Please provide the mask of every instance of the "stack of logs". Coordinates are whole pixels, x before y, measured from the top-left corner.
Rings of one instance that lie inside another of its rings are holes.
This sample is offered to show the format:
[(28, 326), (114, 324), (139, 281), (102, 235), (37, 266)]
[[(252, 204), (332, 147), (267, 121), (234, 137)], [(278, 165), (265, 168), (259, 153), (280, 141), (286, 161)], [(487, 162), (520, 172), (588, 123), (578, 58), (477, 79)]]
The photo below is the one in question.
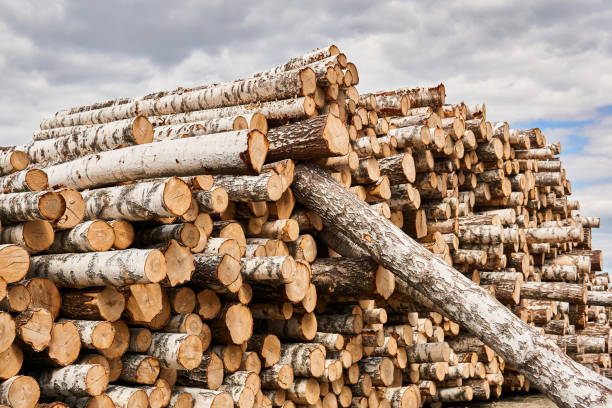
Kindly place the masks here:
[(358, 70), (335, 46), (319, 49), (243, 80), (109, 101), (62, 111), (43, 121), (31, 143), (0, 149), (0, 341), (0, 407), (73, 407), (338, 408), (409, 408), (500, 397), (502, 391), (529, 391), (529, 381), (489, 348), (380, 265), (334, 227), (296, 202), (291, 188), (296, 161), (313, 162), (421, 244), (485, 288), (523, 320), (539, 328), (574, 359), (611, 378), (609, 314), (612, 301), (610, 278), (601, 272), (601, 252), (591, 249), (591, 229), (599, 226), (599, 219), (575, 215), (579, 203), (568, 198), (572, 188), (559, 159), (560, 144), (548, 144), (539, 129), (520, 130), (486, 119), (486, 105), (446, 104), (444, 86), (358, 95)]

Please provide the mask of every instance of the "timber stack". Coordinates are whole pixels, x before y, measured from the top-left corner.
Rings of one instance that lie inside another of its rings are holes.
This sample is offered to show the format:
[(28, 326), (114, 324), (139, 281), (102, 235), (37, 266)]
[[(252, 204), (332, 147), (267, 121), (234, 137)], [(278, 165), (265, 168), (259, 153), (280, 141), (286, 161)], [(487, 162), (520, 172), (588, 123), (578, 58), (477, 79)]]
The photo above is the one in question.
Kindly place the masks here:
[(373, 259), (363, 245), (304, 198), (309, 187), (293, 181), (306, 162), (330, 175), (344, 191), (415, 239), (433, 255), (462, 273), (576, 361), (611, 379), (609, 318), (612, 305), (610, 278), (602, 270), (602, 254), (591, 248), (591, 229), (599, 227), (599, 219), (578, 215), (579, 203), (571, 198), (571, 185), (559, 159), (561, 145), (547, 142), (539, 129), (514, 129), (506, 122), (488, 122), (485, 105), (447, 104), (444, 86), (358, 94), (359, 71), (335, 45), (314, 51), (246, 79), (102, 102), (61, 111), (44, 120), (30, 143), (0, 149), (0, 401), (0, 407), (39, 407), (372, 408), (409, 408), (499, 398), (503, 392), (529, 391), (532, 385), (521, 367), (508, 364), (467, 322), (451, 318), (441, 299), (430, 299)]

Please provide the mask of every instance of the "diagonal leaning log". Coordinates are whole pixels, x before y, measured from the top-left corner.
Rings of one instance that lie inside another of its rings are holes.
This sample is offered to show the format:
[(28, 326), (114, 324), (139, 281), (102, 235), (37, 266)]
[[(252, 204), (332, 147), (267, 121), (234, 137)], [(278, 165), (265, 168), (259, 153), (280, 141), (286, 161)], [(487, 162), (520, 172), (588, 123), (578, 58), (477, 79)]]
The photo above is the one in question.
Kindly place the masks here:
[(296, 166), (293, 192), (299, 201), (322, 217), (325, 222), (332, 225), (368, 253), (372, 258), (440, 307), (450, 318), (469, 330), (521, 372), (541, 391), (550, 397), (559, 407), (572, 408), (603, 408), (612, 406), (612, 381), (572, 360), (555, 345), (519, 319), (509, 310), (482, 289), (446, 263), (432, 254), (390, 222), (315, 166), (303, 164)]

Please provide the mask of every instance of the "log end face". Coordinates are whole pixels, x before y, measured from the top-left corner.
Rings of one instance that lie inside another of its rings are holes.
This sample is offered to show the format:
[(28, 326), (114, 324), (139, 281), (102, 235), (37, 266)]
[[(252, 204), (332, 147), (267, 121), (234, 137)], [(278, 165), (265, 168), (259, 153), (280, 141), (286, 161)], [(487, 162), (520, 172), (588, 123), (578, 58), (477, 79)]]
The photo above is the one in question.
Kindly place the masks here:
[(249, 132), (247, 144), (248, 148), (244, 155), (243, 160), (249, 169), (250, 170), (256, 173), (260, 173), (268, 152), (269, 142), (265, 135), (258, 130), (253, 130)]
[(182, 228), (180, 232), (180, 238), (183, 245), (189, 248), (193, 248), (197, 246), (200, 241), (200, 231), (198, 227), (193, 224), (189, 223), (185, 223)]
[(348, 130), (344, 124), (339, 118), (332, 114), (326, 116), (326, 121), (323, 133), (323, 137), (328, 143), (330, 153), (340, 156), (346, 155), (349, 151), (350, 142)]
[(156, 283), (162, 281), (166, 276), (166, 272), (167, 268), (166, 261), (164, 255), (161, 251), (157, 250), (152, 250), (146, 255), (146, 259), (144, 269), (144, 273), (147, 278), (150, 282)]
[(42, 195), (39, 200), (38, 204), (38, 208), (41, 215), (47, 219), (51, 221), (56, 220), (62, 216), (66, 208), (66, 203), (64, 199), (61, 195), (53, 192), (49, 192)]
[(154, 133), (152, 124), (146, 117), (142, 116), (137, 116), (134, 120), (132, 124), (132, 133), (135, 143), (138, 144), (151, 143), (153, 140)]
[(84, 199), (78, 191), (73, 189), (64, 189), (58, 192), (64, 199), (66, 205), (66, 209), (61, 217), (54, 222), (53, 226), (57, 229), (69, 229), (74, 227), (78, 224), (82, 222), (85, 214), (86, 207)]
[(241, 265), (240, 261), (230, 255), (225, 255), (219, 264), (217, 275), (219, 282), (226, 286), (236, 281), (240, 275)]
[(87, 232), (87, 239), (92, 249), (93, 249), (97, 252), (101, 252), (108, 251), (112, 247), (115, 240), (115, 236), (113, 228), (106, 222), (101, 220), (95, 220), (90, 226)]
[(0, 249), (0, 276), (8, 283), (14, 283), (24, 278), (29, 270), (30, 264), (30, 256), (27, 250), (17, 245), (7, 245)]
[(316, 76), (315, 72), (311, 68), (307, 67), (307, 68), (301, 70), (299, 74), (301, 83), (301, 92), (302, 96), (312, 95), (316, 90), (317, 85)]
[(74, 362), (78, 357), (81, 347), (81, 343), (79, 333), (77, 327), (69, 321), (59, 323), (55, 323), (51, 332), (51, 339), (47, 351), (48, 356), (52, 361), (61, 366), (65, 366)]
[(54, 240), (54, 231), (52, 226), (47, 220), (35, 220), (24, 223), (23, 230), (23, 234), (24, 240), (28, 248), (35, 252), (44, 251), (50, 247)]
[(215, 396), (211, 404), (210, 408), (231, 408), (234, 406), (234, 402), (232, 397), (229, 393), (225, 392), (223, 392)]
[(250, 129), (254, 129), (259, 130), (262, 134), (266, 135), (268, 131), (269, 127), (268, 124), (267, 119), (264, 114), (258, 113), (254, 113), (252, 116), (248, 126)]
[(10, 163), (13, 168), (18, 171), (24, 170), (29, 164), (30, 162), (28, 157), (26, 153), (22, 151), (16, 150), (11, 153), (10, 159)]
[(214, 353), (210, 353), (210, 362), (209, 362), (206, 374), (207, 382), (209, 388), (214, 390), (218, 389), (221, 385), (223, 381), (224, 373), (223, 360)]
[(187, 370), (191, 370), (199, 366), (201, 362), (203, 353), (203, 347), (200, 338), (194, 335), (189, 335), (182, 341), (179, 347), (178, 354), (178, 360), (182, 367)]
[(252, 336), (253, 323), (253, 319), (249, 308), (242, 304), (233, 304), (227, 310), (225, 318), (225, 324), (228, 330), (231, 339), (234, 344), (241, 344), (248, 340)]
[(20, 376), (14, 380), (6, 394), (7, 400), (12, 407), (18, 407), (31, 408), (35, 407), (40, 397), (40, 389), (36, 380), (29, 376)]
[(244, 116), (237, 116), (234, 120), (232, 124), (233, 131), (234, 130), (242, 130), (247, 129), (249, 128), (249, 124)]
[(125, 307), (125, 298), (117, 289), (111, 286), (107, 286), (100, 292), (96, 296), (94, 301), (101, 317), (111, 322), (116, 322), (121, 316)]
[(163, 195), (163, 200), (166, 207), (173, 214), (177, 216), (183, 215), (189, 208), (191, 204), (191, 200), (192, 196), (191, 191), (186, 183), (177, 178), (173, 177), (168, 179), (165, 184)]
[(94, 364), (87, 372), (85, 381), (87, 392), (92, 396), (97, 396), (102, 394), (105, 390), (108, 385), (109, 379), (105, 369), (102, 365)]
[(107, 321), (103, 321), (98, 323), (94, 329), (91, 337), (93, 346), (99, 349), (105, 349), (111, 346), (113, 342), (115, 334), (115, 330), (111, 322)]
[(28, 187), (31, 191), (40, 191), (45, 190), (48, 186), (48, 179), (47, 175), (43, 170), (37, 169), (27, 170), (25, 177), (25, 182)]

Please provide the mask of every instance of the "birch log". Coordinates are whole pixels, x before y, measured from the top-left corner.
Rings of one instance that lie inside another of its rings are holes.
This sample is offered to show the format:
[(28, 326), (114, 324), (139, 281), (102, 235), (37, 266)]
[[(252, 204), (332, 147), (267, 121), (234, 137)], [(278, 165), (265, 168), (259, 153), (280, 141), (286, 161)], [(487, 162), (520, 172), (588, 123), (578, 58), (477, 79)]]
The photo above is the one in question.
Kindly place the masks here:
[(0, 244), (0, 276), (7, 283), (14, 283), (24, 278), (30, 265), (30, 257), (27, 251), (23, 248), (17, 245), (9, 244)]
[(141, 221), (151, 220), (160, 218), (180, 216), (187, 211), (191, 203), (191, 193), (187, 184), (179, 179), (173, 177), (166, 180), (129, 184), (129, 185), (104, 188), (86, 191), (82, 193), (86, 206), (85, 219)]
[(246, 202), (259, 201), (276, 201), (280, 199), (284, 190), (283, 188), (282, 177), (276, 174), (267, 173), (254, 176), (226, 176), (222, 175), (214, 177), (214, 186), (222, 188), (226, 190), (229, 200), (234, 201)]
[(157, 332), (152, 334), (152, 342), (148, 354), (158, 359), (162, 365), (169, 368), (185, 370), (190, 370), (198, 367), (202, 359), (203, 353), (201, 340), (197, 336), (185, 334), (171, 333), (161, 333)]
[(272, 129), (268, 133), (267, 137), (270, 143), (266, 161), (271, 162), (289, 158), (294, 159), (312, 159), (347, 155), (349, 148), (349, 141), (348, 132), (342, 121), (333, 115), (324, 115)]
[(29, 162), (28, 156), (25, 152), (15, 149), (17, 150), (8, 150), (0, 151), (0, 176), (7, 175), (24, 169), (28, 166)]
[(32, 142), (28, 144), (16, 147), (24, 151), (28, 156), (31, 163), (40, 166), (47, 166), (76, 159), (87, 155), (115, 149), (126, 146), (148, 143), (153, 142), (153, 127), (145, 117), (139, 116), (127, 124), (122, 123), (118, 125), (111, 123), (101, 126), (97, 126), (84, 129), (80, 132), (52, 139)]
[(327, 222), (333, 224), (361, 247), (372, 255), (374, 259), (440, 306), (451, 319), (463, 325), (478, 336), (514, 367), (519, 367), (532, 383), (562, 407), (605, 407), (612, 404), (612, 382), (572, 360), (557, 347), (519, 319), (515, 315), (460, 273), (419, 245), (390, 222), (380, 216), (318, 169), (300, 164), (297, 168), (293, 187), (298, 200), (317, 213)]
[(0, 243), (7, 244), (9, 243), (19, 245), (28, 249), (29, 252), (33, 253), (46, 250), (52, 245), (54, 238), (53, 226), (47, 220), (34, 220), (8, 226), (4, 226), (0, 231)]
[(58, 231), (55, 235), (54, 241), (47, 251), (49, 253), (59, 254), (62, 253), (88, 252), (101, 252), (108, 251), (112, 246), (115, 240), (113, 228), (106, 222), (99, 220), (91, 220), (80, 224), (69, 230)]
[[(314, 99), (310, 96), (266, 102), (261, 102), (253, 104), (232, 106), (214, 109), (202, 110), (194, 111), (183, 113), (155, 116), (148, 118), (154, 126), (159, 126), (192, 122), (214, 120), (218, 118), (237, 117), (243, 117), (248, 120), (248, 129), (258, 129), (263, 133), (267, 133), (267, 126), (264, 126), (265, 119), (281, 122), (290, 120), (303, 119), (316, 116), (317, 112), (317, 108)], [(262, 132), (265, 128), (266, 132)]]
[(140, 115), (147, 116), (160, 115), (243, 104), (289, 98), (296, 96), (312, 95), (316, 88), (316, 76), (314, 71), (308, 68), (284, 72), (272, 77), (251, 78), (215, 85), (191, 92), (167, 95), (157, 99), (134, 101), (125, 104), (76, 113), (60, 117), (52, 117), (44, 120), (41, 124), (41, 130), (65, 126), (88, 125), (110, 122)]
[(38, 169), (30, 169), (28, 170), (19, 171), (6, 176), (0, 177), (0, 190), (5, 193), (16, 192), (39, 191), (46, 189), (48, 186), (48, 177), (45, 171)]
[(102, 394), (108, 385), (108, 375), (102, 365), (94, 364), (75, 364), (56, 369), (45, 369), (41, 372), (37, 373), (36, 377), (41, 387), (40, 392), (43, 397), (83, 396), (96, 396)]
[(40, 389), (38, 384), (34, 378), (27, 376), (19, 375), (10, 378), (5, 381), (0, 383), (0, 404), (5, 404), (13, 408), (34, 408), (39, 400), (40, 393)]
[[(62, 186), (79, 190), (116, 183), (141, 179), (175, 176), (188, 176), (201, 174), (230, 173), (258, 173), (264, 163), (268, 148), (266, 137), (260, 132), (255, 130), (241, 130), (237, 131), (133, 146), (86, 156), (72, 161), (47, 167), (45, 171), (50, 186)], [(28, 191), (28, 187), (18, 184), (12, 190)], [(24, 170), (8, 177), (16, 177), (23, 176)], [(0, 180), (1, 185), (6, 176)]]
[(65, 207), (65, 202), (62, 196), (56, 193), (55, 192), (30, 192), (18, 193), (0, 194), (0, 221), (5, 222), (17, 222), (35, 220), (39, 219), (52, 221), (57, 219), (64, 213)]
[(104, 138), (112, 137), (116, 138), (122, 135), (129, 140), (133, 140), (137, 144), (146, 143), (151, 141), (152, 131), (151, 122), (147, 119), (145, 122), (143, 115), (138, 117), (96, 125), (86, 125), (63, 127), (44, 130), (38, 130), (33, 133), (33, 140), (38, 141), (59, 138), (76, 134), (90, 134), (105, 135)]
[(163, 255), (159, 250), (149, 249), (125, 249), (127, 250), (104, 252), (94, 252), (79, 254), (59, 254), (35, 256), (31, 258), (30, 268), (28, 273), (29, 277), (41, 277), (48, 278), (59, 285), (78, 288), (82, 287), (103, 286), (107, 285), (122, 286), (138, 283), (153, 283), (161, 281), (166, 276), (166, 263)]

